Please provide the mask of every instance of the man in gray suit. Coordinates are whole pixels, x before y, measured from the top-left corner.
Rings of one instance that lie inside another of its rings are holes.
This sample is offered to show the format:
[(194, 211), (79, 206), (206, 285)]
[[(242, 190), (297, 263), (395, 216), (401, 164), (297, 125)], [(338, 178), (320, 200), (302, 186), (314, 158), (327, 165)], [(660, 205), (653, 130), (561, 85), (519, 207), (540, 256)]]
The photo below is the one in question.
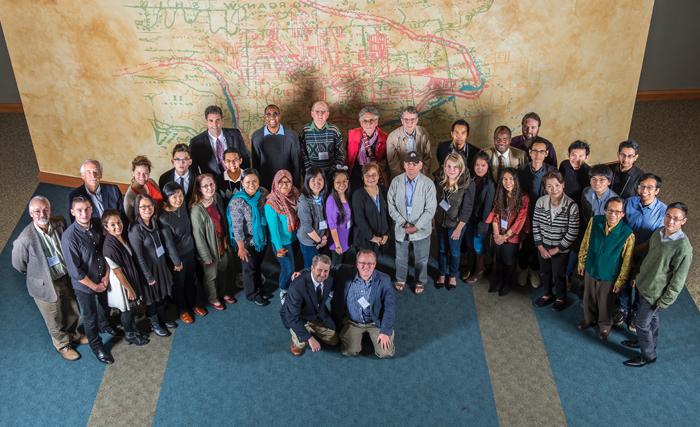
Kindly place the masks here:
[(64, 359), (71, 361), (79, 359), (80, 355), (71, 345), (71, 343), (88, 344), (87, 338), (78, 332), (77, 328), (80, 314), (61, 249), (60, 242), (65, 226), (65, 221), (62, 217), (51, 218), (51, 208), (49, 200), (42, 196), (36, 196), (31, 199), (28, 209), (33, 222), (27, 226), (13, 243), (12, 264), (15, 269), (26, 276), (26, 284), (29, 293), (33, 298), (45, 322), (55, 348)]

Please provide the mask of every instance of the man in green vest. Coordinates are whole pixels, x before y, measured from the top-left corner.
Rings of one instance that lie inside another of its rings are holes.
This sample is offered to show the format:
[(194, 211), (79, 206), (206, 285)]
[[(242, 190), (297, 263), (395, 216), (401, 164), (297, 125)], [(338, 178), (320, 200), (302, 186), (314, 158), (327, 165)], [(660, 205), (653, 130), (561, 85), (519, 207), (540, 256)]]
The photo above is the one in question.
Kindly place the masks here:
[(640, 296), (638, 313), (635, 322), (637, 333), (637, 340), (625, 340), (621, 343), (628, 347), (640, 349), (640, 355), (624, 362), (624, 366), (641, 367), (656, 361), (656, 348), (659, 325), (659, 310), (669, 307), (676, 299), (684, 287), (692, 260), (692, 247), (687, 237), (682, 230), (682, 226), (687, 222), (687, 206), (683, 203), (677, 202), (669, 205), (666, 211), (663, 221), (663, 226), (654, 232), (648, 242), (648, 252), (641, 264), (639, 272), (632, 282), (632, 286), (636, 286)]
[(597, 323), (599, 338), (606, 341), (612, 328), (612, 316), (615, 308), (614, 295), (618, 293), (628, 277), (632, 260), (635, 239), (631, 228), (621, 221), (624, 216), (624, 199), (617, 197), (612, 197), (605, 203), (605, 215), (594, 216), (589, 222), (581, 246), (578, 259), (578, 273), (584, 276), (584, 292), (583, 303), (584, 319), (580, 321), (577, 327), (581, 330), (591, 327)]

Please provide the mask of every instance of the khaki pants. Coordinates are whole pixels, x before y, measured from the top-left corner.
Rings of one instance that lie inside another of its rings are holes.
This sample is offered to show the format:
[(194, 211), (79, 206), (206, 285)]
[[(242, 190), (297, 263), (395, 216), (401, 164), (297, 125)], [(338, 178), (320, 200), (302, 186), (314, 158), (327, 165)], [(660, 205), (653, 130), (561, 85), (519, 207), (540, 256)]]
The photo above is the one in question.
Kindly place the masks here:
[(34, 300), (44, 320), (53, 343), (54, 347), (58, 350), (79, 339), (80, 334), (77, 330), (80, 314), (79, 308), (74, 293), (70, 284), (69, 276), (67, 274), (54, 282), (54, 287), (57, 297), (56, 302), (47, 302), (35, 298)]
[(612, 325), (612, 318), (615, 306), (614, 302), (615, 298), (612, 292), (613, 282), (598, 281), (586, 273), (584, 279), (584, 288), (583, 305), (584, 319), (589, 324), (597, 322), (599, 329), (610, 329)]
[(202, 264), (203, 274), (203, 286), (207, 299), (210, 304), (220, 302), (219, 298), (228, 295), (233, 296), (233, 285), (236, 277), (229, 274), (229, 252), (227, 249), (217, 263), (216, 261), (209, 265)]
[(341, 350), (342, 354), (346, 356), (355, 356), (359, 354), (362, 348), (362, 339), (365, 332), (369, 334), (373, 344), (376, 356), (380, 358), (388, 358), (393, 357), (395, 352), (394, 343), (394, 332), (390, 337), (390, 343), (389, 348), (385, 350), (378, 342), (378, 338), (381, 330), (372, 323), (368, 324), (361, 324), (347, 320), (340, 332)]
[[(319, 321), (311, 321), (313, 322), (308, 322), (304, 325), (307, 331), (313, 336), (320, 340), (324, 344), (331, 346), (337, 345), (338, 341), (338, 337), (335, 330), (328, 328)], [(291, 335), (294, 346), (300, 349), (304, 349), (308, 344), (305, 340), (300, 342), (295, 332), (290, 328)]]

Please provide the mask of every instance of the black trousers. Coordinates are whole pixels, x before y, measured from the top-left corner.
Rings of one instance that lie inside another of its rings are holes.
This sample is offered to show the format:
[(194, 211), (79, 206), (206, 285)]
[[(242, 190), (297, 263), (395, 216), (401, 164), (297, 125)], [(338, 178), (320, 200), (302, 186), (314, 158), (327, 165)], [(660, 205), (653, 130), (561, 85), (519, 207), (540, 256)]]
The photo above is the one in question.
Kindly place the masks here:
[(135, 323), (135, 312), (136, 308), (132, 306), (132, 309), (127, 311), (121, 312), (120, 318), (123, 328), (126, 333), (132, 333), (137, 331)]
[(544, 288), (544, 295), (550, 296), (555, 295), (557, 298), (566, 299), (566, 283), (565, 279), (569, 253), (559, 253), (546, 260), (540, 256), (538, 250), (539, 270), (539, 274), (541, 282)]
[(497, 289), (510, 289), (515, 281), (515, 270), (517, 262), (518, 248), (520, 244), (510, 243), (504, 243), (500, 245), (493, 244), (493, 248), (495, 253), (495, 258), (496, 264), (494, 268), (496, 276), (496, 283)]
[(90, 347), (94, 350), (102, 347), (103, 343), (99, 334), (99, 331), (109, 326), (109, 308), (107, 302), (107, 296), (106, 292), (98, 293), (88, 293), (77, 290), (75, 290), (76, 298), (80, 307), (84, 329), (89, 342)]
[(262, 293), (262, 282), (261, 267), (265, 254), (265, 250), (259, 252), (253, 247), (246, 247), (249, 254), (248, 261), (242, 261), (242, 279), (247, 300), (253, 300), (258, 294)]
[(196, 286), (196, 271), (197, 265), (194, 251), (181, 255), (180, 259), (183, 265), (183, 269), (179, 272), (173, 271), (173, 297), (179, 313), (191, 310), (196, 304), (197, 291)]

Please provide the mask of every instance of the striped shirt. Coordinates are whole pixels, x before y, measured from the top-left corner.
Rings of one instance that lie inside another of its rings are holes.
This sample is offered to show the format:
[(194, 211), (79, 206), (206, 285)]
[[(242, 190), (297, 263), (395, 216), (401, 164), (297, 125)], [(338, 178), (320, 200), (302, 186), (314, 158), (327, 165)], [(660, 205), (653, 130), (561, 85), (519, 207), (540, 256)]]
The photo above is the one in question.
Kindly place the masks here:
[(327, 171), (332, 168), (345, 165), (345, 153), (342, 135), (337, 126), (327, 123), (320, 129), (316, 127), (314, 123), (310, 122), (304, 126), (303, 130), (300, 136), (303, 160), (305, 171), (312, 166), (319, 167)]
[[(564, 194), (562, 199), (558, 208), (552, 208), (549, 195), (544, 195), (538, 199), (535, 206), (532, 224), (533, 238), (535, 246), (543, 245), (547, 249), (558, 247), (560, 252), (564, 253), (568, 252), (572, 244), (575, 242), (579, 232), (579, 214), (578, 207), (574, 201), (568, 196)], [(551, 211), (558, 211), (554, 216)]]

